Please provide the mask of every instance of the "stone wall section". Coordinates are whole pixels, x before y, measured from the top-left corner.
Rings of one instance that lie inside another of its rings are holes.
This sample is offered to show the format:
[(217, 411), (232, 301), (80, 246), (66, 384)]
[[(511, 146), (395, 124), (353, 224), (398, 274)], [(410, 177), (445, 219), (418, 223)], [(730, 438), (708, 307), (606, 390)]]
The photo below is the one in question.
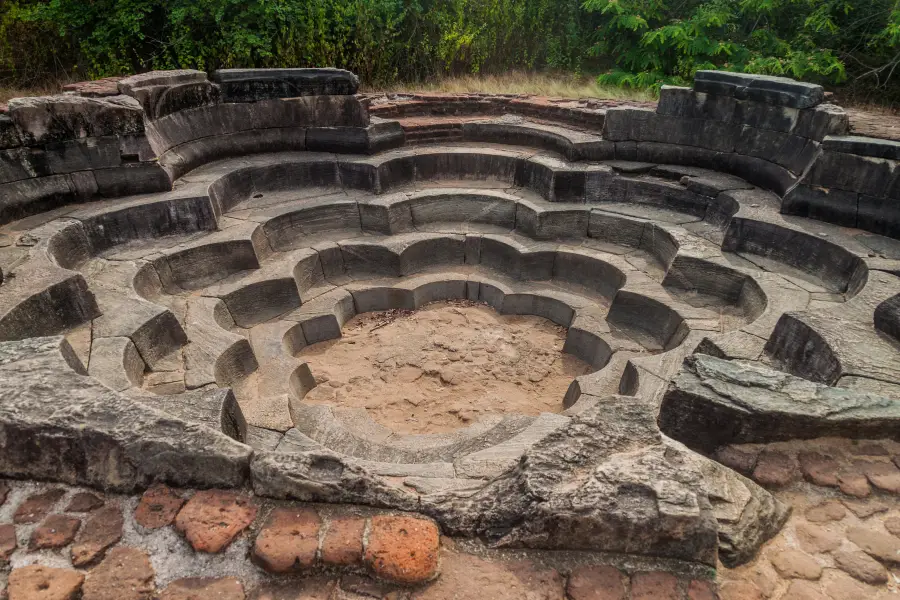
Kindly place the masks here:
[(13, 99), (0, 113), (0, 224), (76, 202), (168, 191), (176, 178), (199, 165), (225, 157), (251, 153), (294, 150), (361, 153), (366, 154), (403, 144), (403, 131), (394, 123), (370, 120), (366, 101), (356, 95), (358, 80), (354, 73), (333, 69), (227, 69), (211, 73), (189, 70), (151, 72), (123, 79), (110, 79), (91, 85), (71, 86), (63, 95)]
[(786, 79), (702, 71), (698, 75), (693, 88), (663, 86), (657, 110), (612, 109), (607, 112), (603, 138), (616, 142), (616, 158), (682, 164), (688, 163), (734, 174), (783, 195), (790, 190), (815, 159), (825, 136), (845, 134), (849, 129), (849, 118), (840, 107), (824, 103), (823, 88)]
[(100, 98), (62, 95), (10, 100), (7, 114), (0, 114), (0, 222), (4, 223), (73, 202), (168, 190), (171, 185), (169, 178), (155, 161), (155, 156), (147, 143), (141, 106), (125, 94)]
[[(62, 96), (13, 99), (0, 119), (0, 224), (73, 202), (169, 190), (175, 178), (209, 161), (251, 153), (297, 150), (369, 154), (421, 140), (466, 138), (462, 122), (449, 126), (444, 121), (469, 115), (515, 115), (564, 124), (603, 135), (584, 159), (636, 161), (697, 166), (734, 174), (783, 196), (783, 213), (808, 217), (895, 237), (900, 235), (897, 172), (900, 143), (849, 135), (849, 116), (839, 107), (828, 103), (822, 87), (781, 78), (708, 71), (698, 72), (693, 88), (664, 86), (656, 110), (648, 105), (620, 106), (613, 102), (469, 94), (359, 95), (356, 75), (338, 69), (225, 69), (208, 74), (196, 70), (162, 71), (74, 86)], [(397, 120), (416, 115), (428, 115), (441, 123), (417, 122), (407, 138)]]
[(894, 237), (900, 236), (900, 188), (897, 165), (900, 158), (900, 142), (850, 135), (849, 118), (844, 109), (826, 102), (822, 87), (780, 78), (699, 71), (693, 88), (664, 86), (656, 110), (629, 108), (608, 109), (602, 137), (615, 143), (615, 159), (695, 165), (735, 174), (754, 184), (773, 190), (783, 197), (782, 213), (816, 219)]
[(782, 208), (783, 213), (802, 216), (857, 228), (892, 237), (900, 237), (900, 142), (857, 136), (832, 135), (825, 138), (817, 158), (799, 183), (785, 196)]

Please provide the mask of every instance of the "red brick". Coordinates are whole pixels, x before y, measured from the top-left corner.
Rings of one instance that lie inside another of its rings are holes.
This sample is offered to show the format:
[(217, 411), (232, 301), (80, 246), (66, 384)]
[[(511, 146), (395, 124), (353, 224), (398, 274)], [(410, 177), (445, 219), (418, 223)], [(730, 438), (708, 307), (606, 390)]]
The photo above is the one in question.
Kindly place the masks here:
[(101, 498), (94, 494), (86, 492), (82, 492), (73, 496), (65, 512), (87, 513), (95, 510), (104, 506), (104, 502)]
[(153, 597), (155, 588), (154, 583), (155, 574), (147, 554), (139, 549), (124, 547), (118, 547), (111, 550), (103, 561), (89, 573), (83, 587), (83, 600), (149, 600)]
[(624, 600), (626, 596), (626, 585), (628, 580), (626, 576), (614, 567), (610, 566), (596, 565), (598, 566), (584, 566), (574, 569), (569, 578), (567, 586), (567, 593), (571, 600)]
[(256, 538), (251, 557), (254, 562), (270, 573), (288, 573), (310, 568), (314, 565), (318, 546), (318, 538), (321, 521), (317, 513), (309, 508), (276, 508), (269, 516)]
[(870, 483), (877, 488), (881, 490), (896, 494), (900, 493), (900, 472), (894, 464), (890, 462), (872, 460), (867, 461), (857, 461), (856, 463), (861, 469)]
[(822, 568), (813, 557), (801, 551), (788, 549), (770, 555), (770, 561), (780, 575), (785, 578), (792, 579), (799, 579), (816, 580), (820, 578), (822, 573)]
[(56, 549), (66, 546), (72, 542), (81, 524), (79, 519), (62, 515), (49, 515), (32, 533), (29, 544), (29, 550)]
[(185, 500), (166, 485), (158, 485), (149, 489), (143, 494), (134, 514), (135, 519), (138, 524), (148, 529), (155, 529), (164, 527), (173, 523)]
[(365, 528), (365, 518), (352, 517), (336, 517), (330, 520), (323, 542), (321, 556), (324, 563), (328, 565), (335, 565), (346, 566), (359, 564), (362, 560), (363, 546), (363, 536)]
[(159, 600), (245, 600), (243, 585), (235, 577), (226, 577), (222, 578), (187, 578), (174, 581), (159, 595)]
[(821, 523), (842, 520), (846, 515), (846, 509), (843, 504), (836, 500), (828, 500), (819, 504), (806, 509), (805, 514), (808, 521), (815, 523)]
[(50, 513), (55, 504), (64, 496), (65, 492), (61, 489), (55, 489), (42, 493), (31, 496), (27, 499), (17, 508), (13, 518), (14, 523), (37, 523)]
[(830, 456), (815, 452), (799, 452), (798, 459), (804, 478), (816, 485), (835, 487), (839, 485), (837, 474), (839, 467), (837, 460)]
[(782, 452), (776, 451), (765, 450), (760, 455), (753, 473), (752, 478), (762, 485), (772, 487), (781, 487), (787, 485), (799, 478), (799, 472), (793, 458)]
[(866, 477), (861, 471), (853, 469), (843, 469), (838, 472), (837, 477), (841, 491), (848, 495), (862, 498), (870, 495), (871, 489)]
[[(493, 559), (487, 559), (464, 553), (459, 554), (448, 548), (442, 553), (440, 577), (427, 585), (422, 586), (411, 594), (411, 600), (562, 600), (566, 597), (564, 580), (555, 569), (545, 567), (526, 560), (512, 562)], [(404, 596), (394, 596), (395, 600), (399, 600)]]
[(829, 600), (819, 589), (818, 585), (808, 581), (798, 580), (793, 580), (784, 596), (785, 600)]
[(216, 490), (204, 490), (196, 493), (185, 505), (178, 514), (175, 521), (175, 527), (198, 552), (217, 553), (228, 547), (237, 536), (253, 522), (258, 510), (249, 497), (230, 491)]
[(719, 586), (719, 593), (721, 600), (765, 600), (765, 597), (757, 585), (749, 581), (726, 581)]
[(383, 515), (373, 517), (364, 557), (366, 563), (375, 576), (385, 580), (408, 584), (426, 582), (437, 575), (440, 539), (438, 529), (434, 523), (425, 519), (406, 516), (391, 516)]
[(716, 586), (714, 582), (699, 580), (692, 580), (688, 587), (688, 600), (718, 600), (719, 597), (717, 593)]
[(0, 566), (7, 562), (12, 554), (17, 549), (17, 542), (15, 526), (12, 524), (0, 524)]
[(669, 573), (663, 572), (641, 572), (633, 575), (631, 582), (631, 600), (681, 600), (682, 596), (680, 589), (680, 584), (678, 578)]
[(74, 570), (55, 568), (34, 565), (15, 569), (10, 573), (8, 583), (8, 592), (11, 600), (74, 600), (80, 597), (84, 576)]
[(112, 546), (119, 542), (122, 536), (124, 521), (121, 510), (115, 506), (107, 506), (97, 511), (87, 520), (76, 538), (75, 543), (71, 550), (71, 556), (74, 567), (82, 567), (92, 564), (101, 559), (106, 551)]

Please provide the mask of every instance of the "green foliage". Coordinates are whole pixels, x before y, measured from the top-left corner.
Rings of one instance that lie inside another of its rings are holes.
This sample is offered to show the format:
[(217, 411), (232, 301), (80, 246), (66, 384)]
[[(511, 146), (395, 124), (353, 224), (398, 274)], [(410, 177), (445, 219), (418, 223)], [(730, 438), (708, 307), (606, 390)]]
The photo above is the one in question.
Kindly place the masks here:
[(753, 0), (584, 0), (584, 10), (602, 17), (591, 51), (596, 55), (615, 57), (616, 70), (599, 78), (601, 82), (626, 86), (659, 88), (663, 84), (682, 84), (690, 80), (698, 69), (718, 69), (775, 75), (839, 84), (851, 77), (880, 76), (883, 84), (897, 63), (900, 46), (900, 3), (893, 0)]
[(599, 82), (627, 87), (658, 89), (662, 84), (687, 84), (697, 69), (710, 68), (781, 75), (836, 84), (859, 81), (882, 87), (889, 85), (900, 61), (900, 0), (0, 0), (0, 78), (24, 84), (63, 72), (95, 77), (169, 68), (213, 69), (226, 67), (333, 66), (351, 69), (372, 85), (431, 79), (447, 74), (502, 73), (512, 70), (555, 69), (579, 72), (592, 69), (607, 70)]
[[(334, 66), (352, 69), (369, 83), (427, 79), (447, 73), (501, 72), (512, 69), (550, 68), (581, 69), (594, 25), (580, 7), (580, 0), (12, 0), (19, 3), (14, 10), (0, 6), (0, 22), (50, 31), (61, 40), (78, 40), (77, 48), (68, 56), (69, 68), (79, 66), (93, 77), (166, 68), (201, 68), (292, 66)], [(0, 48), (0, 60), (8, 69), (20, 72), (24, 66), (18, 54)]]

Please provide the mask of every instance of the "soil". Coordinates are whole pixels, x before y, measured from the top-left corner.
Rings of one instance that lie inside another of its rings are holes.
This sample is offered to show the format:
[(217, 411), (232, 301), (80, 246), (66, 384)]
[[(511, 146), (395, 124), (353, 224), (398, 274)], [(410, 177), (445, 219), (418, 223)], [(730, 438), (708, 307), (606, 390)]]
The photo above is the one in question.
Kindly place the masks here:
[(563, 352), (566, 329), (538, 316), (501, 316), (487, 305), (468, 302), (442, 302), (429, 305), (417, 311), (391, 311), (359, 315), (345, 325), (342, 338), (314, 345), (303, 350), (299, 357), (307, 361), (318, 385), (306, 395), (304, 401), (367, 409), (376, 422), (398, 433), (441, 433), (467, 426), (487, 415), (501, 413), (535, 415), (545, 412), (561, 412), (564, 395), (573, 378), (591, 371), (589, 365)]

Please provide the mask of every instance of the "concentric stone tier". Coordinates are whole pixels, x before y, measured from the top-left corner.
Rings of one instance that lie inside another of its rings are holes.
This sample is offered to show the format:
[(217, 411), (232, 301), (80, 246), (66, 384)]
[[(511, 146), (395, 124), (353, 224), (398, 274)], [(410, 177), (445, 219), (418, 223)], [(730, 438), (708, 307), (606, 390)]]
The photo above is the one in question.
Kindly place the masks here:
[[(99, 116), (126, 129), (64, 126), (78, 100), (12, 102), (5, 140), (31, 161), (52, 142), (35, 135), (44, 110), (59, 117), (52, 144), (114, 136), (122, 161), (125, 136), (142, 135), (137, 163), (165, 174), (167, 191), (132, 183), (147, 194), (77, 204), (93, 195), (0, 196), (10, 215), (27, 216), (0, 229), (0, 441), (0, 473), (131, 492), (159, 481), (186, 487), (252, 487), (256, 495), (301, 501), (352, 503), (425, 513), (450, 535), (478, 537), (502, 547), (639, 554), (711, 565), (745, 563), (783, 525), (789, 510), (768, 491), (711, 458), (724, 446), (823, 436), (896, 437), (900, 383), (900, 242), (877, 234), (893, 230), (858, 220), (822, 223), (785, 208), (825, 161), (831, 152), (877, 153), (880, 162), (897, 159), (884, 148), (826, 137), (846, 132), (842, 111), (819, 103), (816, 89), (779, 80), (735, 80), (704, 74), (699, 89), (664, 89), (658, 110), (577, 105), (540, 112), (539, 104), (474, 99), (447, 109), (435, 98), (382, 101), (356, 97), (356, 78), (344, 71), (202, 72), (152, 73), (119, 82), (120, 101), (91, 101)], [(572, 381), (557, 414), (495, 414), (449, 433), (400, 434), (376, 422), (365, 409), (307, 401), (318, 376), (301, 355), (307, 346), (338, 338), (349, 318), (374, 311), (411, 310), (446, 299), (481, 302), (503, 315), (537, 315), (566, 329), (564, 349), (591, 369)], [(68, 172), (3, 170), (6, 186), (43, 185), (52, 177), (95, 178), (110, 165), (88, 162)], [(828, 171), (856, 193), (890, 198), (890, 191), (858, 188), (837, 166)], [(142, 116), (141, 128), (116, 121), (117, 106)]]

